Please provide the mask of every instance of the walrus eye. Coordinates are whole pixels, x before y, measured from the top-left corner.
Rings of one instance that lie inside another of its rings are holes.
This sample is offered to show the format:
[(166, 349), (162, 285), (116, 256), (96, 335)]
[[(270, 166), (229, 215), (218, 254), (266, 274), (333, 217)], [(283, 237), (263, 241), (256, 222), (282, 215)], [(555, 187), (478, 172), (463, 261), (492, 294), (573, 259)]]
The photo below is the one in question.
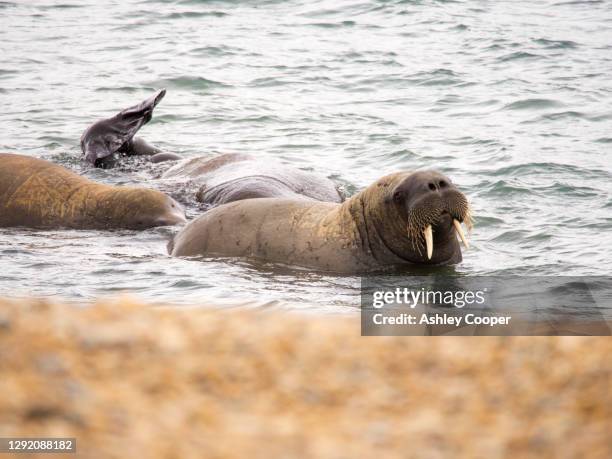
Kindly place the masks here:
[(393, 200), (397, 203), (401, 202), (403, 197), (403, 195), (401, 191), (395, 191), (393, 195)]

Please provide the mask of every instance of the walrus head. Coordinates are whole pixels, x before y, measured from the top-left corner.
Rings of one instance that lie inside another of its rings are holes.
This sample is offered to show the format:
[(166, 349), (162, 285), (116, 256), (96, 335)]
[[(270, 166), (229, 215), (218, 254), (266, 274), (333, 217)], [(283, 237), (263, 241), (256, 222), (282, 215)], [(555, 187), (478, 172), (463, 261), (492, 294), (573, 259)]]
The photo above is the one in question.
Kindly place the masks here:
[(158, 191), (144, 188), (126, 187), (109, 187), (96, 197), (95, 212), (97, 221), (103, 226), (116, 227), (139, 230), (160, 226), (170, 226), (186, 222), (185, 214), (180, 204), (168, 196)]
[(399, 261), (420, 264), (450, 264), (459, 262), (462, 258), (457, 236), (462, 240), (467, 249), (469, 245), (461, 226), (462, 222), (469, 229), (472, 224), (470, 208), (467, 199), (447, 177), (437, 171), (420, 171), (412, 173), (398, 173), (384, 177), (364, 191), (360, 199), (368, 242), (375, 256), (381, 258), (390, 251)]

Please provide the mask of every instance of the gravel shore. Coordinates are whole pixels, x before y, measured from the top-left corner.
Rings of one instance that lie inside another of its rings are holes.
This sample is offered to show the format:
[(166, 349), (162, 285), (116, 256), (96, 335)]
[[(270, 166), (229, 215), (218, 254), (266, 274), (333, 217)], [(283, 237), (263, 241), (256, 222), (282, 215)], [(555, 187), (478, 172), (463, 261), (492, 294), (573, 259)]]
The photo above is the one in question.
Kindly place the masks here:
[(0, 301), (0, 436), (38, 436), (77, 437), (78, 458), (211, 458), (234, 457), (267, 458), (432, 458), (465, 457), (612, 458), (612, 340), (608, 337), (360, 337), (358, 318), (244, 310), (199, 308), (159, 308), (124, 299), (83, 307), (35, 301)]

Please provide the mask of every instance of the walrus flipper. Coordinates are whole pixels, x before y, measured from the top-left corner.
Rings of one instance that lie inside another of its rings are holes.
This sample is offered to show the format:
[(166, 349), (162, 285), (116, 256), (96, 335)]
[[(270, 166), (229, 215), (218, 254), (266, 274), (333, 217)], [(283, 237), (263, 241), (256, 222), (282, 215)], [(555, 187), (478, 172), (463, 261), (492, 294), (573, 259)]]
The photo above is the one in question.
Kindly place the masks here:
[(81, 138), (81, 148), (87, 161), (97, 166), (105, 159), (117, 152), (129, 154), (134, 154), (132, 146), (132, 140), (134, 136), (142, 126), (151, 120), (154, 108), (162, 100), (166, 93), (166, 89), (161, 89), (149, 98), (138, 104), (122, 111), (110, 118), (98, 121), (86, 129)]

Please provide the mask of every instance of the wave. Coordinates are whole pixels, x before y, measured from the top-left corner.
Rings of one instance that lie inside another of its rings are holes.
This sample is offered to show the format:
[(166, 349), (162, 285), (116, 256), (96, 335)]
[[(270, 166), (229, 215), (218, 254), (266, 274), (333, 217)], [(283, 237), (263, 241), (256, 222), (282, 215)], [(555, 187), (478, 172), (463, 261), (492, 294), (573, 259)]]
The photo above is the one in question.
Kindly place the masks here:
[(203, 12), (191, 11), (184, 12), (177, 12), (171, 13), (163, 17), (166, 19), (180, 19), (193, 18), (214, 17), (218, 18), (222, 17), (229, 16), (229, 14), (221, 11), (207, 11)]
[(518, 51), (500, 57), (496, 60), (499, 62), (507, 62), (519, 60), (534, 59), (539, 59), (543, 58), (543, 56), (523, 51)]
[(579, 47), (578, 43), (574, 41), (568, 40), (553, 40), (542, 38), (538, 39), (534, 39), (533, 41), (547, 49), (574, 49)]
[(580, 178), (600, 179), (604, 181), (612, 180), (612, 174), (606, 170), (600, 169), (592, 169), (569, 164), (565, 164), (550, 162), (531, 162), (529, 163), (517, 164), (496, 169), (492, 175), (496, 176), (517, 177), (540, 175), (544, 174), (550, 176), (570, 176)]
[(563, 103), (552, 99), (536, 98), (529, 98), (527, 99), (521, 99), (506, 105), (502, 108), (505, 110), (533, 110), (550, 108), (563, 106)]
[(229, 87), (230, 85), (217, 81), (198, 76), (179, 76), (181, 77), (165, 78), (149, 82), (147, 85), (152, 87), (161, 88), (161, 87), (177, 89), (191, 89), (198, 90), (223, 87)]

